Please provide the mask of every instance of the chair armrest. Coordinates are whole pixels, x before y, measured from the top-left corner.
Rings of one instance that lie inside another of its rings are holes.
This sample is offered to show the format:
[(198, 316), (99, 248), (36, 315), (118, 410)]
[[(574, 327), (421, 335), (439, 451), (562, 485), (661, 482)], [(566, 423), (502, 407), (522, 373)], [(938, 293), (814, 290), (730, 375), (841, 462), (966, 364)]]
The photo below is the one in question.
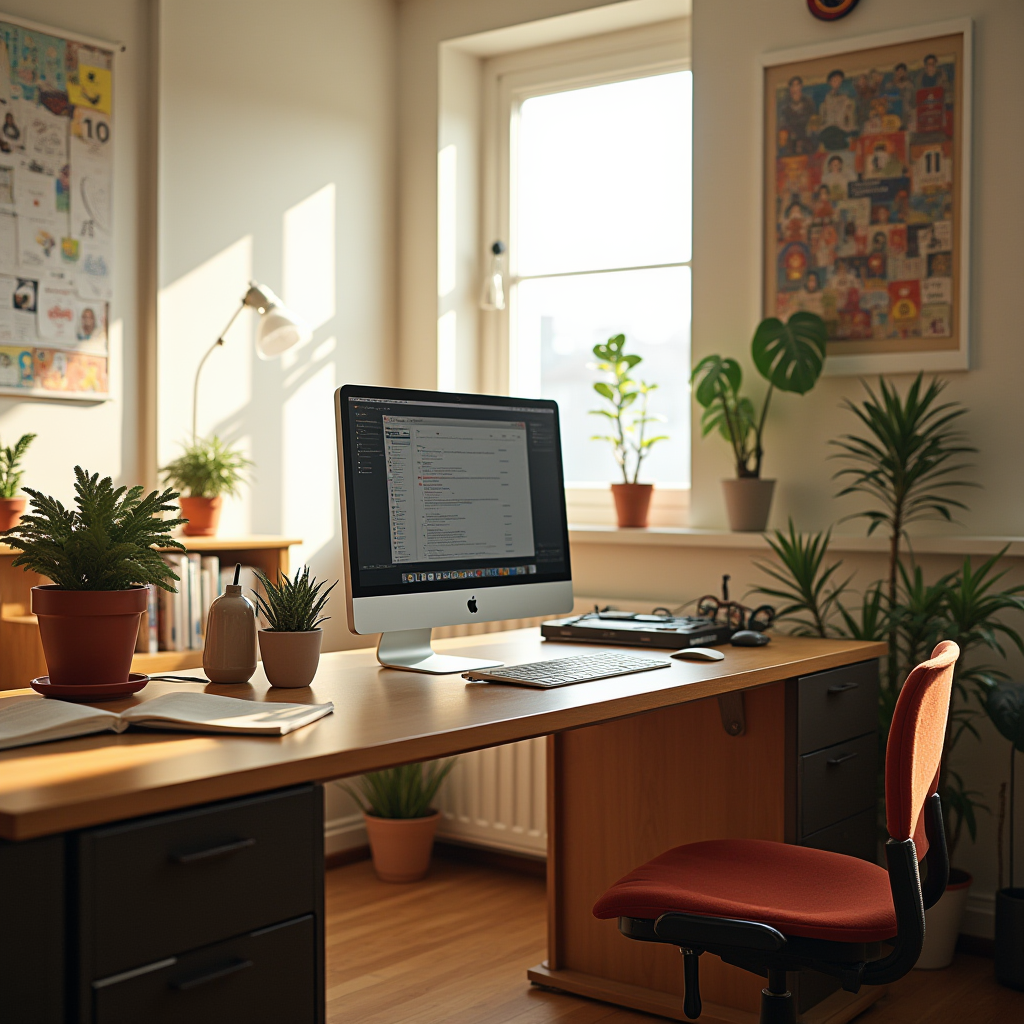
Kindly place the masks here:
[(897, 924), (897, 932), (892, 952), (882, 959), (868, 963), (864, 968), (861, 979), (864, 984), (875, 985), (888, 984), (906, 975), (915, 965), (920, 956), (925, 933), (924, 904), (920, 880), (916, 847), (912, 839), (900, 842), (890, 839), (885, 846), (889, 878)]
[(924, 910), (930, 909), (942, 895), (948, 883), (949, 873), (949, 864), (940, 797), (936, 792), (926, 800), (923, 810), (926, 834), (929, 846), (925, 861), (927, 872), (922, 888)]
[(724, 947), (773, 952), (781, 951), (786, 946), (786, 939), (777, 929), (763, 923), (734, 919), (670, 912), (660, 916), (655, 923), (655, 932), (660, 939), (683, 948), (693, 948), (715, 952), (717, 948)]

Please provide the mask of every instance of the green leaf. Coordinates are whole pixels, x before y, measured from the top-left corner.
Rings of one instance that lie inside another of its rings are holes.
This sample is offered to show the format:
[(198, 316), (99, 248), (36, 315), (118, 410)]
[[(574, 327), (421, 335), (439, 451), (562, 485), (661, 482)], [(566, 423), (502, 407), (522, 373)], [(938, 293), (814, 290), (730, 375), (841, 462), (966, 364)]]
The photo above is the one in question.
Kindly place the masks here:
[(237, 450), (231, 448), (215, 435), (208, 439), (195, 439), (191, 443), (183, 445), (183, 453), (180, 457), (161, 469), (165, 483), (169, 483), (188, 496), (213, 498), (223, 495), (237, 495), (239, 487), (252, 463)]
[(602, 397), (610, 401), (614, 401), (614, 394), (610, 385), (604, 382), (596, 382), (593, 386), (594, 390)]
[(275, 584), (259, 568), (254, 571), (265, 593), (253, 591), (257, 608), (267, 619), (270, 631), (287, 632), (301, 632), (315, 630), (329, 617), (320, 615), (337, 581), (321, 593), (327, 582), (309, 578), (309, 566), (297, 571), (292, 579), (283, 573), (279, 573), (279, 581)]
[(1011, 742), (1018, 751), (1024, 752), (1024, 684), (1008, 682), (996, 686), (989, 694), (985, 703), (985, 709), (990, 719), (1002, 735)]
[(714, 355), (709, 355), (700, 361), (692, 372), (691, 381), (694, 385), (694, 396), (702, 407), (707, 408), (722, 396), (737, 396), (742, 382), (742, 369), (735, 359)]
[(793, 314), (785, 325), (777, 318), (764, 319), (756, 330), (752, 343), (752, 358), (760, 374), (778, 390), (804, 394), (812, 389), (820, 376), (826, 355), (827, 328), (822, 318), (813, 313), (801, 311)]

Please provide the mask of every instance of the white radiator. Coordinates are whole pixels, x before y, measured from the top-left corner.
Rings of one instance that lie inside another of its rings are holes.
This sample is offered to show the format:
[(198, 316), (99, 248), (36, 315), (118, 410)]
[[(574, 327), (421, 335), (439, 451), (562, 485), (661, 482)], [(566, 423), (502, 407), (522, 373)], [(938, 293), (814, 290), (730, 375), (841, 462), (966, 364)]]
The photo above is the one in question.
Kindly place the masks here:
[(437, 805), (443, 814), (438, 830), (439, 837), (527, 855), (545, 856), (547, 847), (546, 814), (546, 740), (543, 737), (462, 754), (442, 788)]

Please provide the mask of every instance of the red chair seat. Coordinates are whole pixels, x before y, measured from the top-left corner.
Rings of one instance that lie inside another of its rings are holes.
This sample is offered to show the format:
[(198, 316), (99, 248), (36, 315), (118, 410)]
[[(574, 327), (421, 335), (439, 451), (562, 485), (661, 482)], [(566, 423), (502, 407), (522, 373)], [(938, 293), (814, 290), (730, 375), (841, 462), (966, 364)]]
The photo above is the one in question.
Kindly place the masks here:
[(610, 888), (597, 902), (592, 913), (599, 918), (628, 917), (654, 919), (669, 911), (764, 922), (787, 935), (843, 942), (874, 942), (892, 938), (898, 931), (887, 871), (877, 865), (844, 855), (767, 841), (749, 840), (713, 840), (674, 848), (632, 871)]

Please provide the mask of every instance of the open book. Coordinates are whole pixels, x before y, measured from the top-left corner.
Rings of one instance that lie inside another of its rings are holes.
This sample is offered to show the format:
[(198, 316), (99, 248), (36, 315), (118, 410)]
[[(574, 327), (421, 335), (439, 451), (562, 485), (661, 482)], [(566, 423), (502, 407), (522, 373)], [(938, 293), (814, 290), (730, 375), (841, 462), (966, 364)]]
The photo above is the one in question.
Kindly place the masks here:
[(33, 696), (13, 697), (0, 701), (0, 750), (103, 732), (123, 732), (131, 725), (154, 729), (194, 732), (282, 736), (333, 712), (333, 703), (307, 704), (259, 702), (200, 692), (183, 691), (164, 694), (118, 714), (93, 707)]

